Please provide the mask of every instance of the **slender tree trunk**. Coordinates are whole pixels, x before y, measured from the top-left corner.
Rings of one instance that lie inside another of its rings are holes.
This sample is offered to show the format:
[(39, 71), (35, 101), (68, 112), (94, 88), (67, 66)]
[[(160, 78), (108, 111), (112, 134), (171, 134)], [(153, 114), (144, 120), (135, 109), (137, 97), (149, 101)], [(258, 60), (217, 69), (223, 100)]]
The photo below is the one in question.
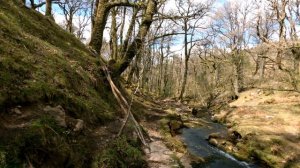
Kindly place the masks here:
[(219, 85), (220, 77), (220, 67), (219, 63), (215, 63), (214, 76), (214, 86), (218, 87), (217, 86)]
[(236, 55), (233, 56), (235, 60), (234, 61), (234, 94), (237, 96), (239, 96), (239, 92), (243, 89), (243, 62), (241, 56), (239, 52), (237, 52)]
[(265, 66), (265, 57), (262, 55), (260, 55), (259, 60), (259, 78), (261, 82), (264, 78)]
[(189, 56), (188, 51), (188, 43), (187, 39), (188, 37), (187, 30), (188, 26), (187, 24), (187, 20), (185, 20), (184, 25), (184, 32), (185, 30), (184, 37), (184, 42), (185, 58), (185, 66), (183, 78), (182, 86), (179, 98), (181, 101), (183, 98), (183, 94), (184, 96), (187, 81), (188, 67)]
[(178, 68), (178, 74), (177, 72), (178, 81), (177, 79), (178, 83), (178, 87), (177, 94), (180, 94), (181, 92), (181, 88), (179, 88), (183, 85), (181, 83), (183, 78), (182, 77), (182, 71), (181, 66), (182, 68), (183, 64), (182, 55), (180, 58), (179, 66), (180, 68)]
[(126, 16), (127, 10), (125, 6), (123, 9), (123, 11), (122, 18), (120, 32), (120, 44), (122, 47), (123, 43), (123, 34), (126, 21)]
[(236, 65), (234, 65), (234, 93), (237, 97), (239, 94), (239, 88), (240, 88), (239, 84), (239, 80), (238, 73), (239, 75), (238, 70), (238, 66)]
[(69, 19), (68, 17), (67, 23), (67, 27), (66, 27), (68, 31), (68, 32), (73, 33), (73, 12), (74, 11), (70, 10)]
[(139, 65), (141, 60), (141, 54), (139, 54), (142, 52), (140, 52), (138, 53), (137, 54), (135, 60), (134, 60), (128, 76), (127, 81), (128, 83), (132, 83), (133, 81), (134, 74), (137, 80), (137, 82), (138, 82), (140, 74), (139, 70), (140, 71)]
[[(284, 20), (285, 19), (279, 21), (279, 40), (281, 41), (278, 41), (282, 43), (284, 42), (286, 37), (285, 36), (285, 29), (284, 25), (285, 26)], [(281, 48), (278, 48), (276, 60), (277, 65), (280, 70), (282, 69), (282, 60), (283, 52)], [(282, 45), (281, 43), (280, 45)]]
[[(134, 32), (135, 22), (136, 24), (136, 19), (138, 12), (137, 8), (136, 10), (135, 8), (129, 25), (126, 36), (123, 43), (122, 42), (122, 46), (120, 50), (121, 55), (125, 55), (128, 50), (129, 41), (131, 40), (133, 32)], [(124, 23), (125, 25), (125, 20)]]
[(164, 53), (163, 49), (164, 45), (163, 46), (164, 40), (164, 38), (161, 39), (160, 52), (160, 61), (159, 76), (159, 80), (158, 85), (159, 95), (162, 95), (163, 91), (163, 87), (162, 83), (163, 77), (163, 71), (164, 67), (163, 69), (164, 61)]
[(95, 0), (94, 4), (92, 4), (94, 8), (92, 11), (91, 24), (92, 22), (92, 31), (93, 29), (95, 24), (95, 20), (97, 13), (99, 2), (99, 0)]
[(168, 75), (168, 63), (169, 65), (168, 60), (167, 58), (166, 61), (164, 68), (164, 74), (163, 79), (164, 83), (163, 84), (163, 95), (164, 97), (169, 96), (169, 92), (170, 90), (168, 86), (168, 80), (169, 82)]
[(128, 48), (127, 52), (123, 55), (125, 55), (116, 65), (115, 63), (114, 75), (116, 76), (120, 76), (126, 69), (129, 65), (133, 58), (135, 57), (136, 53), (140, 51), (144, 42), (151, 25), (153, 21), (153, 17), (156, 12), (157, 8), (157, 1), (155, 0), (149, 0), (147, 4), (147, 7), (143, 16), (142, 21), (137, 34), (133, 41)]
[(119, 59), (118, 58), (118, 53), (117, 36), (117, 20), (116, 22), (117, 11), (116, 7), (112, 9), (111, 12), (112, 17), (111, 24), (110, 42), (111, 58), (115, 60)]

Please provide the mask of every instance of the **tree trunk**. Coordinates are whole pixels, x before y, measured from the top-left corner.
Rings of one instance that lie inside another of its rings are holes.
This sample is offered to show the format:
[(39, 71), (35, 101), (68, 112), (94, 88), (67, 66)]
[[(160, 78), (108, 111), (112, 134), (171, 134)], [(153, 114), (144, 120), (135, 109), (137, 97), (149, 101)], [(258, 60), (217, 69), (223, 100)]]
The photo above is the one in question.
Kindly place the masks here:
[(125, 6), (123, 9), (123, 11), (122, 18), (120, 32), (120, 43), (121, 47), (123, 44), (123, 36), (124, 28), (126, 21), (126, 16), (127, 10)]
[(68, 32), (73, 33), (73, 12), (74, 11), (70, 10), (69, 19), (68, 17), (67, 23), (67, 27), (66, 27)]
[(135, 56), (142, 48), (142, 46), (144, 42), (150, 27), (153, 21), (153, 17), (156, 12), (157, 6), (157, 1), (155, 0), (149, 0), (147, 6), (147, 7), (143, 16), (141, 24), (139, 28), (137, 36), (135, 37), (133, 41), (128, 48), (127, 52), (123, 54), (125, 55), (125, 56), (115, 64), (113, 75), (116, 76), (120, 76), (127, 68)]
[(117, 60), (118, 54), (117, 36), (117, 20), (116, 22), (117, 11), (116, 7), (112, 9), (111, 14), (112, 18), (111, 23), (110, 42), (111, 58), (115, 60)]
[(187, 20), (185, 20), (184, 25), (184, 42), (185, 58), (185, 66), (183, 78), (182, 86), (179, 98), (181, 101), (183, 98), (183, 94), (184, 96), (187, 81), (188, 67), (189, 56), (188, 51), (188, 40), (187, 42), (188, 34), (187, 33), (188, 29), (187, 31), (188, 26), (187, 24)]
[(238, 73), (239, 75), (238, 70), (238, 66), (234, 65), (234, 93), (237, 97), (239, 94), (239, 88), (240, 88), (239, 84), (239, 80)]
[(163, 91), (163, 87), (162, 83), (163, 77), (163, 73), (164, 67), (163, 69), (164, 61), (164, 53), (163, 49), (164, 45), (163, 46), (164, 40), (164, 38), (161, 39), (160, 50), (160, 61), (159, 72), (159, 76), (158, 87), (159, 95), (162, 95)]
[(52, 0), (46, 0), (46, 7), (45, 16), (47, 16), (54, 20), (53, 16), (52, 15)]
[(163, 81), (164, 81), (163, 86), (163, 96), (166, 97), (170, 95), (169, 92), (170, 92), (170, 88), (168, 86), (168, 80), (169, 82), (168, 77), (168, 72), (167, 74), (168, 70), (168, 63), (169, 65), (168, 60), (167, 58), (166, 61), (164, 68), (164, 72)]
[(139, 73), (140, 70), (139, 65), (141, 60), (141, 56), (140, 52), (138, 53), (137, 53), (136, 57), (132, 65), (132, 69), (131, 67), (127, 80), (128, 83), (132, 83), (133, 82), (133, 78), (135, 74), (137, 81), (138, 82), (140, 74), (139, 75), (140, 71)]
[(214, 72), (214, 85), (216, 88), (219, 84), (220, 78), (220, 67), (219, 63), (215, 63), (214, 67), (215, 65)]
[(107, 22), (107, 18), (109, 13), (109, 8), (107, 4), (108, 4), (109, 0), (102, 0), (98, 2), (97, 12), (94, 21), (94, 26), (92, 31), (90, 44), (89, 44), (95, 51), (100, 53), (101, 51), (103, 40), (103, 33)]
[(259, 60), (259, 78), (261, 82), (264, 78), (265, 66), (265, 57), (262, 55), (260, 55)]
[(95, 20), (97, 13), (98, 6), (99, 4), (99, 0), (95, 0), (95, 3), (91, 5), (95, 6), (94, 7), (93, 11), (91, 12), (93, 12), (92, 15), (91, 19), (92, 27), (92, 31), (95, 24)]
[(234, 64), (234, 92), (235, 96), (239, 96), (240, 91), (243, 89), (243, 61), (240, 55), (239, 54), (238, 52), (237, 55), (233, 56), (235, 57)]

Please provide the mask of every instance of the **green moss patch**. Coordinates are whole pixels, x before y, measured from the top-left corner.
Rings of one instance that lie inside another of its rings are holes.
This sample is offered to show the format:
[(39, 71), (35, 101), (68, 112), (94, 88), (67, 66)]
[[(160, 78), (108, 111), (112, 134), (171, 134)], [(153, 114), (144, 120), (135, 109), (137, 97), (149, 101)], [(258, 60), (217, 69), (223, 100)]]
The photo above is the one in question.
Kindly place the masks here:
[(118, 167), (123, 168), (131, 167), (134, 168), (138, 168), (147, 167), (147, 165), (144, 159), (143, 158), (143, 154), (141, 150), (139, 148), (136, 141), (130, 140), (128, 139), (124, 136), (123, 136), (116, 139), (109, 145), (107, 149), (106, 149), (100, 154), (99, 159), (98, 165), (101, 167), (112, 168)]

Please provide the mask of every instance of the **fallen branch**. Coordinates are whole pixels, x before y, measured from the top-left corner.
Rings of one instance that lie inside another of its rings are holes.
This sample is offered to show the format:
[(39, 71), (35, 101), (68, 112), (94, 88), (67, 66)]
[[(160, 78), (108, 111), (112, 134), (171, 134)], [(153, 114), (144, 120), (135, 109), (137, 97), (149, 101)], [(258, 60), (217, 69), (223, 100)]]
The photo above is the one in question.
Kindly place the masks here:
[[(134, 123), (136, 132), (138, 136), (143, 144), (143, 145), (148, 146), (148, 145), (144, 137), (142, 132), (141, 127), (137, 121), (136, 120), (131, 111), (132, 101), (131, 102), (130, 106), (127, 101), (113, 82), (109, 72), (106, 66), (105, 67), (104, 65), (103, 70), (110, 85), (113, 93), (119, 104), (121, 108), (126, 116), (124, 121), (118, 134), (119, 137), (122, 133), (124, 128), (128, 122), (128, 121), (130, 118), (133, 122)], [(137, 88), (135, 92), (136, 93), (138, 88)]]

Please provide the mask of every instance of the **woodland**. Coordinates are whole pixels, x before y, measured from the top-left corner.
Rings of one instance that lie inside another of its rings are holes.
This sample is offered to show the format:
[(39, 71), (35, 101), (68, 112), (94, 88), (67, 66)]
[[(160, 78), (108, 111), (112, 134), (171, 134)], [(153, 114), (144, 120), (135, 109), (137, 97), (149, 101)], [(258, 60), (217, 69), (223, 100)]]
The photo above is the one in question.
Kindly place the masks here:
[(107, 168), (159, 168), (186, 167), (194, 168), (207, 167), (218, 168), (251, 167), (300, 168), (300, 51), (300, 0), (103, 0), (0, 0), (0, 168), (76, 167)]

